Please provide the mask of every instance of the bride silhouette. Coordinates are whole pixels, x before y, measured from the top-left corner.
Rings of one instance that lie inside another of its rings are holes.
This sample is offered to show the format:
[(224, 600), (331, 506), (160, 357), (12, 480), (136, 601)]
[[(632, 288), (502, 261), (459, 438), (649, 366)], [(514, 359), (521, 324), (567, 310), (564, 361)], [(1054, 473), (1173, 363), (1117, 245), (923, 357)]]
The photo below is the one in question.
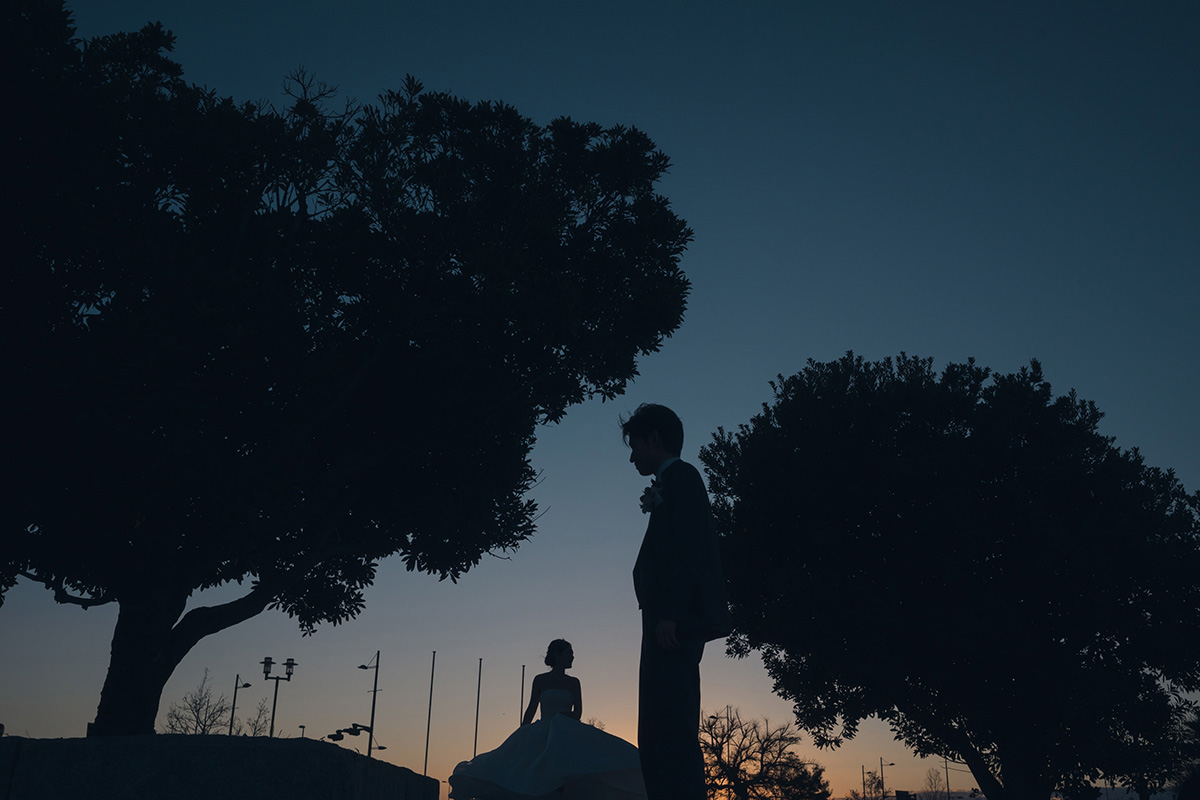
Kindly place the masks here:
[[(550, 642), (544, 661), (552, 669), (533, 678), (529, 705), (519, 727), (498, 748), (458, 764), (449, 779), (451, 800), (530, 800), (534, 798), (577, 798), (581, 800), (645, 800), (638, 749), (624, 740), (579, 721), (582, 713), (580, 680), (565, 673), (573, 664), (574, 654), (570, 643), (560, 638)], [(539, 706), (542, 713), (538, 721), (532, 719)]]

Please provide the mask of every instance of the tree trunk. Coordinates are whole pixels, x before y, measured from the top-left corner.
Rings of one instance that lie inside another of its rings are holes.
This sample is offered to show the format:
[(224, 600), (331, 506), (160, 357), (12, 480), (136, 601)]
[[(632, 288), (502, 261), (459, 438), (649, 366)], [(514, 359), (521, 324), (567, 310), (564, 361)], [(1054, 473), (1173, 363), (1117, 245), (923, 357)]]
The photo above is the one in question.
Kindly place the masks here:
[(951, 728), (945, 728), (943, 734), (954, 747), (958, 755), (965, 763), (978, 784), (980, 790), (987, 800), (1006, 800), (1005, 788), (998, 779), (991, 771), (986, 761), (973, 746), (968, 738), (959, 731)]
[(95, 721), (88, 726), (88, 736), (140, 735), (153, 733), (162, 692), (167, 681), (187, 650), (173, 646), (173, 628), (185, 606), (186, 598), (140, 597), (136, 599), (119, 601), (119, 612), (112, 642), (109, 667), (103, 687)]
[(268, 584), (262, 581), (247, 595), (219, 606), (194, 608), (180, 619), (189, 596), (165, 590), (157, 594), (148, 592), (135, 598), (119, 600), (119, 612), (112, 643), (109, 668), (102, 691), (96, 718), (88, 727), (88, 736), (138, 735), (153, 733), (163, 688), (174, 670), (195, 644), (205, 637), (242, 622), (262, 612), (283, 582), (278, 580)]
[(1023, 763), (1021, 759), (1010, 757), (1002, 760), (1001, 770), (1003, 783), (1004, 800), (1047, 800), (1054, 788), (1054, 782), (1045, 778), (1043, 771), (1032, 763)]

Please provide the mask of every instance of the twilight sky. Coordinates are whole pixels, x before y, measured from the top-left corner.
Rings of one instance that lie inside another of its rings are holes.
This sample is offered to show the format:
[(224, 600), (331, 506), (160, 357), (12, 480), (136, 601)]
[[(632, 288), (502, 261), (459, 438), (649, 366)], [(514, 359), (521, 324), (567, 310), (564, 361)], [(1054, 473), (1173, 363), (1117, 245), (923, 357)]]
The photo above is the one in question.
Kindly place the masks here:
[[(1173, 468), (1188, 489), (1200, 488), (1200, 321), (1200, 146), (1200, 7), (1190, 2), (927, 3), (839, 2), (440, 2), (214, 0), (204, 3), (79, 0), (73, 8), (81, 37), (92, 37), (160, 20), (179, 36), (175, 55), (190, 80), (241, 100), (264, 98), (281, 104), (282, 75), (300, 65), (362, 102), (400, 84), (406, 74), (470, 100), (503, 100), (542, 125), (556, 117), (640, 127), (672, 158), (673, 169), (660, 188), (697, 235), (682, 264), (694, 287), (683, 326), (618, 402), (575, 407), (562, 424), (542, 430), (532, 459), (543, 478), (533, 494), (544, 511), (537, 536), (508, 560), (488, 558), (455, 586), (384, 563), (360, 619), (304, 640), (288, 618), (272, 612), (202, 642), (181, 664), (165, 692), (162, 710), (196, 685), (207, 667), (219, 691), (231, 694), (236, 673), (254, 684), (237, 696), (243, 712), (271, 693), (258, 665), (265, 655), (300, 662), (294, 680), (280, 687), (276, 727), (286, 736), (318, 736), (369, 718), (371, 673), (354, 668), (382, 651), (376, 728), (387, 760), (422, 771), (433, 651), (437, 650), (428, 771), (440, 780), (471, 754), (480, 658), (479, 751), (495, 747), (518, 723), (522, 664), (531, 680), (552, 637), (571, 639), (587, 717), (634, 741), (639, 624), (629, 573), (646, 523), (636, 503), (645, 482), (629, 464), (617, 428), (618, 416), (649, 400), (673, 406), (686, 424), (685, 459), (693, 460), (718, 426), (735, 427), (771, 398), (768, 380), (851, 350), (873, 359), (908, 351), (944, 363), (970, 358), (1007, 373), (1038, 357), (1058, 395), (1073, 388), (1107, 413), (1102, 429), (1124, 447), (1139, 447), (1150, 465)], [(21, 582), (0, 611), (0, 719), (12, 735), (82, 737), (98, 703), (116, 609), (56, 606), (45, 591)], [(857, 739), (832, 753), (802, 745), (802, 755), (825, 766), (836, 797), (844, 795), (884, 758), (888, 787), (918, 790), (933, 762), (913, 758), (882, 725), (868, 724)], [(711, 645), (703, 663), (704, 708), (740, 707), (743, 716), (791, 719), (757, 659), (733, 660)], [(952, 789), (972, 788), (970, 774), (952, 771)]]

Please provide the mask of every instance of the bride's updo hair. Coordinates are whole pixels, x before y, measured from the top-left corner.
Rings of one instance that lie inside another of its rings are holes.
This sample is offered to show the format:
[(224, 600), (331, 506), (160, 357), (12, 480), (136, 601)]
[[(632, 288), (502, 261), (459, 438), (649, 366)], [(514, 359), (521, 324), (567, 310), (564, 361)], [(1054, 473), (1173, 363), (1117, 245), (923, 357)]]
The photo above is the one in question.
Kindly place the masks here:
[(559, 653), (566, 649), (572, 649), (571, 643), (563, 639), (555, 639), (549, 645), (544, 660), (545, 666), (553, 667), (557, 659)]

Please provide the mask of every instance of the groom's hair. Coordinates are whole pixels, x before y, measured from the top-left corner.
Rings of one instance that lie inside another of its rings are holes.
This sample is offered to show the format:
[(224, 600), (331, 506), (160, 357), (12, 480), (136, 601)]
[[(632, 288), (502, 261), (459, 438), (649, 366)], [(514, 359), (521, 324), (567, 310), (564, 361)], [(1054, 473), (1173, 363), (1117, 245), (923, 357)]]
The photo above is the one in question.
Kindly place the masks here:
[(666, 450), (677, 457), (682, 451), (684, 437), (683, 426), (678, 416), (670, 408), (657, 404), (647, 403), (639, 406), (629, 418), (621, 421), (622, 437), (627, 445), (630, 436), (636, 436), (640, 439), (649, 439), (653, 431), (658, 433)]

